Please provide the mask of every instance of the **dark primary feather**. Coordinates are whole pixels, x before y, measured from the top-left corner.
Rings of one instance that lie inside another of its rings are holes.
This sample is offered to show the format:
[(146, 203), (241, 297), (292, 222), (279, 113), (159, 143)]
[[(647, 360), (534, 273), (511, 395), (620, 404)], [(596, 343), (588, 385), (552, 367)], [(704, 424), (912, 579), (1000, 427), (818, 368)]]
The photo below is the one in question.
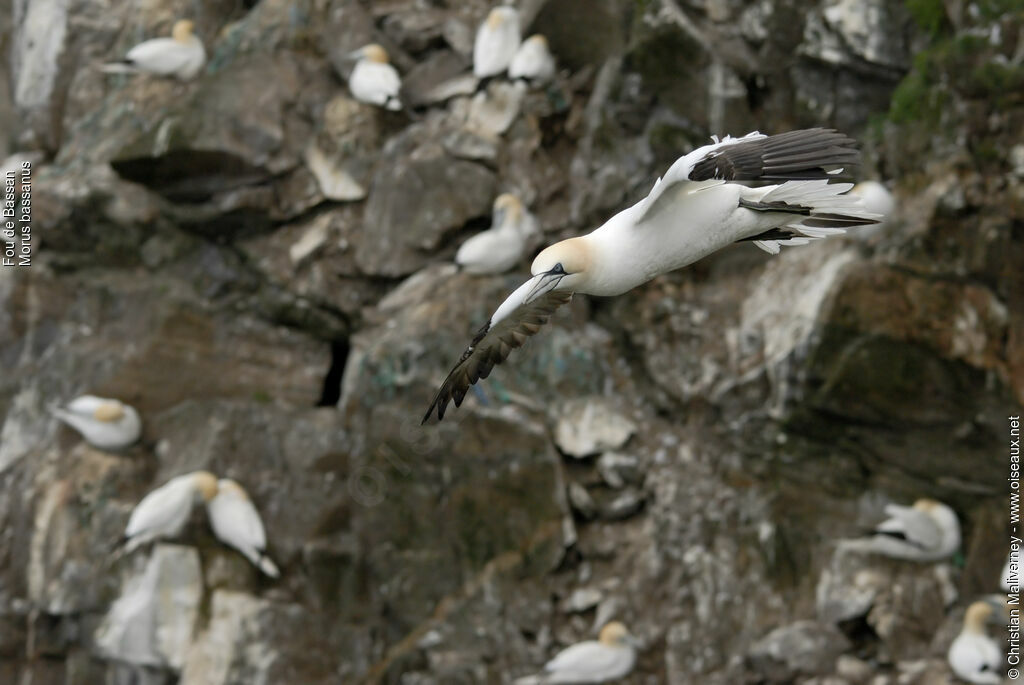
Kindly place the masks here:
[(456, 407), (460, 406), (470, 386), (487, 377), (495, 365), (502, 363), (514, 349), (523, 345), (529, 337), (537, 333), (558, 307), (570, 301), (573, 293), (565, 291), (551, 291), (528, 304), (522, 305), (492, 328), (489, 322), (478, 332), (438, 390), (421, 423), (425, 423), (436, 410), (439, 421), (443, 419), (448, 403), (453, 401)]
[(825, 167), (847, 167), (858, 163), (859, 157), (854, 140), (832, 129), (814, 128), (789, 132), (749, 141), (725, 146), (711, 152), (695, 164), (689, 175), (689, 180), (698, 181), (715, 179), (728, 180), (754, 180), (777, 181), (827, 179), (834, 177), (827, 173)]

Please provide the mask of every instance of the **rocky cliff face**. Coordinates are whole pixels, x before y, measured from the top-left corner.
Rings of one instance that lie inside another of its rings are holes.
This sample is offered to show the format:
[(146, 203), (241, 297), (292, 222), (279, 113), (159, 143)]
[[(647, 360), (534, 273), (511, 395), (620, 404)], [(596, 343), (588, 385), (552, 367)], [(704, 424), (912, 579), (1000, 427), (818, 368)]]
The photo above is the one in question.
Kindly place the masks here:
[[(524, 94), (494, 81), (484, 103), (456, 94), (486, 2), (314, 0), (112, 3), (71, 0), (17, 0), (1, 26), (9, 59), (0, 103), (5, 149), (33, 157), (34, 264), (0, 271), (0, 683), (508, 683), (613, 617), (626, 622), (644, 643), (632, 683), (939, 683), (951, 679), (943, 658), (967, 600), (995, 589), (1006, 550), (1007, 417), (1024, 403), (1024, 20), (1014, 3), (862, 0), (523, 0), (528, 31), (546, 33), (563, 72), (553, 85)], [(485, 226), (495, 194), (516, 191), (539, 217), (547, 242), (580, 233), (645, 194), (671, 161), (716, 133), (775, 132), (811, 125), (833, 125), (863, 140), (866, 175), (892, 179), (898, 208), (886, 226), (769, 256), (739, 245), (616, 299), (579, 298), (440, 426), (418, 426), (433, 390), (474, 331), (527, 271), (477, 278), (445, 267), (461, 240)], [(195, 520), (181, 538), (120, 558), (110, 553), (139, 497), (173, 475), (201, 467), (243, 482), (262, 513), (282, 579), (269, 582)], [(948, 501), (964, 521), (964, 548), (951, 564), (920, 565), (838, 555), (833, 542), (877, 521), (883, 504), (921, 496)], [(191, 15), (211, 59), (193, 83), (103, 75), (97, 66)], [(130, 401), (145, 417), (143, 444), (121, 455), (95, 451), (48, 416), (45, 405), (86, 391)], [(384, 112), (352, 101), (344, 85), (345, 54), (372, 40), (384, 44), (406, 82), (416, 114)]]

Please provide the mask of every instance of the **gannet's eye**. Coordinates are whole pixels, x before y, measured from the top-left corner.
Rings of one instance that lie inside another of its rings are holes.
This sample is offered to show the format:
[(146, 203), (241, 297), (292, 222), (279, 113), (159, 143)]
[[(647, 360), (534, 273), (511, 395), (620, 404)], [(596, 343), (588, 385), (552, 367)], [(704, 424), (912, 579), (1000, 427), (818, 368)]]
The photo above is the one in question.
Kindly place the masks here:
[(562, 264), (559, 262), (553, 267), (549, 273), (554, 274), (564, 274), (566, 273)]

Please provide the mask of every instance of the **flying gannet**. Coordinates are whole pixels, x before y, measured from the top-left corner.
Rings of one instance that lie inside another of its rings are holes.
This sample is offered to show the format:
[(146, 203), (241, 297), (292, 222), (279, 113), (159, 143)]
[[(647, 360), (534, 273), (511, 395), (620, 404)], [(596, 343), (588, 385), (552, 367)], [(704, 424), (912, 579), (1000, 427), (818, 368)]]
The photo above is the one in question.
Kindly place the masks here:
[(523, 42), (515, 54), (508, 68), (508, 74), (511, 79), (524, 79), (537, 84), (544, 84), (554, 76), (555, 70), (554, 59), (550, 52), (547, 40), (542, 34), (535, 34)]
[(76, 430), (93, 446), (105, 450), (116, 450), (125, 448), (137, 442), (141, 434), (142, 424), (138, 413), (134, 408), (115, 399), (108, 399), (85, 394), (73, 400), (63, 407), (53, 406), (49, 409), (54, 416)]
[(886, 505), (885, 512), (888, 518), (877, 526), (870, 537), (853, 540), (845, 540), (840, 543), (843, 548), (861, 552), (875, 553), (894, 558), (925, 562), (942, 560), (952, 555), (960, 546), (960, 529), (958, 519), (954, 511), (946, 505), (931, 499), (919, 499), (910, 507), (892, 504)]
[(971, 604), (966, 611), (962, 629), (949, 648), (947, 658), (951, 668), (958, 677), (968, 682), (981, 685), (1002, 683), (999, 672), (1003, 658), (1002, 651), (993, 638), (988, 635), (986, 625), (993, 615), (993, 607), (985, 601), (978, 601)]
[(514, 266), (520, 261), (528, 239), (537, 229), (536, 219), (525, 210), (521, 201), (514, 195), (506, 193), (498, 196), (493, 205), (492, 227), (467, 239), (460, 247), (455, 256), (455, 262), (461, 268), (472, 274), (497, 274), (506, 271)]
[(578, 683), (601, 683), (622, 678), (629, 674), (635, 666), (637, 641), (621, 622), (610, 622), (602, 628), (597, 641), (589, 640), (572, 645), (559, 653), (544, 666), (545, 673), (518, 678), (514, 685), (548, 685)]
[(369, 44), (352, 53), (350, 57), (358, 60), (349, 77), (348, 85), (351, 92), (357, 100), (396, 111), (403, 107), (399, 97), (401, 82), (399, 74), (389, 62), (389, 55), (383, 47), (377, 44)]
[(206, 55), (202, 42), (193, 32), (194, 24), (189, 20), (179, 20), (173, 26), (171, 38), (162, 38), (152, 39), (139, 44), (130, 49), (122, 61), (111, 63), (104, 65), (103, 70), (109, 73), (143, 72), (186, 80), (193, 79), (200, 71), (206, 62)]
[[(848, 183), (828, 183), (835, 172), (825, 169), (855, 163), (859, 157), (852, 140), (830, 129), (809, 129), (769, 136), (754, 132), (740, 138), (728, 137), (697, 149), (677, 160), (644, 199), (619, 213), (591, 233), (560, 242), (541, 251), (531, 266), (533, 277), (512, 293), (479, 331), (438, 390), (423, 420), (435, 411), (441, 420), (450, 401), (459, 407), (467, 391), (545, 324), (554, 311), (570, 300), (574, 292), (605, 296), (619, 295), (659, 275), (687, 265), (736, 241), (750, 240), (769, 253), (777, 253), (782, 245), (798, 245), (877, 220), (856, 198), (845, 193), (853, 186)], [(780, 181), (782, 183), (753, 188), (734, 181)]]
[(208, 502), (217, 494), (218, 483), (215, 475), (206, 471), (196, 471), (173, 478), (163, 485), (147, 494), (132, 511), (124, 534), (125, 542), (124, 552), (128, 553), (148, 542), (158, 538), (178, 536), (187, 523), (194, 503), (201, 499)]
[(220, 479), (217, 484), (218, 488), (215, 496), (207, 501), (207, 511), (212, 529), (218, 539), (239, 551), (266, 575), (276, 578), (280, 575), (275, 563), (266, 555), (266, 537), (264, 527), (259, 514), (245, 490), (235, 481), (228, 479)]
[(499, 75), (508, 68), (520, 45), (521, 38), (518, 12), (514, 7), (502, 6), (491, 10), (486, 20), (479, 28), (475, 39), (473, 55), (473, 72), (476, 77), (481, 79)]

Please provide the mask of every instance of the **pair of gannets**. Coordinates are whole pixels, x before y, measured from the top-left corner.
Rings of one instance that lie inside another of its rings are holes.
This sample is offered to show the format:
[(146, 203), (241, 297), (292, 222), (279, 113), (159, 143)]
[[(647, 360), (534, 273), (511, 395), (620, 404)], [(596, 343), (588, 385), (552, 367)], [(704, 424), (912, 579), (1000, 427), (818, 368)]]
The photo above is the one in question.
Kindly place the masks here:
[(455, 261), (458, 266), (472, 274), (496, 274), (501, 273), (515, 266), (520, 260), (528, 240), (537, 230), (537, 221), (523, 206), (522, 202), (514, 195), (506, 193), (498, 196), (493, 205), (492, 227), (471, 237), (462, 244), (456, 254)]
[(473, 72), (476, 77), (482, 79), (500, 75), (507, 70), (510, 78), (527, 80), (538, 83), (546, 82), (554, 76), (555, 66), (546, 38), (542, 35), (536, 34), (521, 42), (519, 11), (512, 7), (503, 6), (492, 9), (478, 30), (475, 38), (473, 56)]
[(218, 539), (239, 551), (266, 575), (276, 578), (279, 574), (277, 567), (266, 554), (266, 535), (260, 516), (245, 490), (235, 481), (224, 478), (218, 479), (209, 471), (198, 471), (175, 477), (146, 495), (133, 510), (125, 531), (125, 553), (129, 552), (144, 544), (159, 538), (174, 537), (180, 534), (189, 520), (194, 503), (204, 502), (212, 530)]
[(888, 518), (877, 526), (870, 537), (853, 540), (845, 540), (840, 543), (842, 547), (849, 550), (879, 554), (893, 558), (925, 562), (938, 561), (949, 557), (958, 549), (961, 539), (959, 522), (955, 512), (945, 504), (929, 499), (919, 499), (910, 507), (892, 504), (885, 505), (885, 513)]
[(985, 601), (978, 601), (971, 604), (966, 611), (962, 629), (949, 648), (947, 655), (948, 663), (955, 674), (966, 682), (982, 685), (1002, 683), (1002, 679), (999, 674), (1004, 660), (1002, 650), (995, 640), (988, 634), (987, 625), (992, 619), (994, 612), (993, 606)]
[[(540, 329), (558, 307), (568, 302), (575, 292), (606, 296), (621, 294), (661, 274), (678, 269), (735, 242), (749, 240), (768, 252), (777, 252), (781, 245), (803, 244), (857, 226), (876, 223), (877, 216), (867, 211), (857, 197), (847, 194), (853, 184), (829, 182), (836, 172), (826, 169), (852, 164), (859, 159), (853, 140), (832, 130), (817, 128), (768, 136), (755, 132), (740, 138), (727, 137), (699, 148), (677, 160), (643, 200), (615, 215), (598, 229), (586, 235), (565, 240), (543, 250), (531, 265), (533, 277), (512, 293), (481, 328), (437, 392), (424, 417), (424, 423), (435, 411), (440, 421), (450, 401), (459, 407), (468, 389)], [(752, 188), (740, 181), (767, 181), (775, 184)]]
[(53, 406), (49, 409), (56, 417), (77, 431), (93, 446), (105, 450), (116, 450), (125, 448), (137, 442), (141, 435), (142, 423), (138, 413), (134, 408), (118, 400), (85, 395), (73, 400), (64, 406)]
[(602, 683), (625, 677), (634, 669), (638, 642), (621, 622), (610, 622), (603, 627), (596, 641), (590, 640), (574, 644), (559, 653), (544, 666), (544, 673), (516, 679), (515, 685), (548, 685), (578, 683)]
[(206, 61), (206, 55), (202, 42), (194, 33), (194, 23), (189, 20), (179, 20), (174, 24), (171, 37), (152, 39), (139, 44), (129, 50), (122, 61), (104, 65), (103, 70), (109, 73), (142, 72), (189, 81), (200, 72)]

